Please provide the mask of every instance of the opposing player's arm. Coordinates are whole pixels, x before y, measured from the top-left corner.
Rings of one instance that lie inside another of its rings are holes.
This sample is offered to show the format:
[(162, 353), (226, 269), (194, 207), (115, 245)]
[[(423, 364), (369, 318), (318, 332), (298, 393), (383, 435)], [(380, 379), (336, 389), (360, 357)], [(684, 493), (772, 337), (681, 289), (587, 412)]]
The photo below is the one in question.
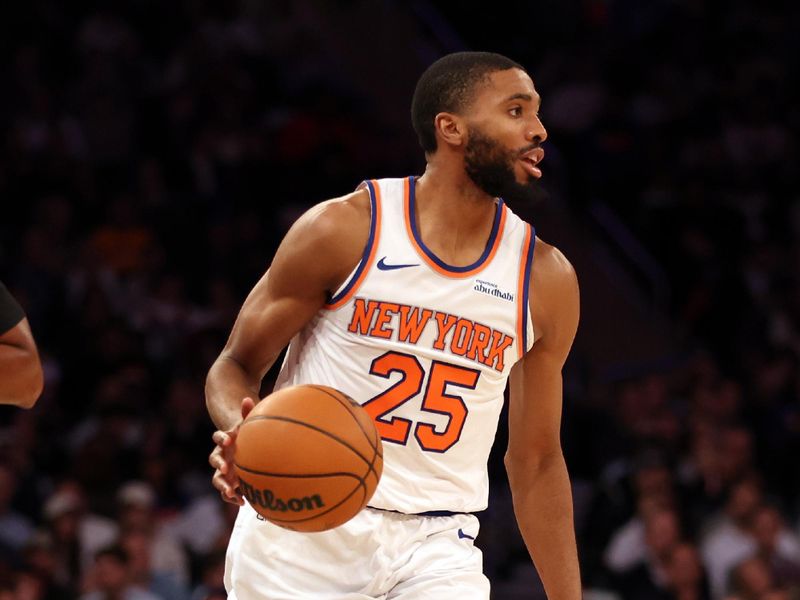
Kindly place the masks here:
[(10, 404), (25, 408), (32, 408), (43, 391), (43, 373), (38, 351), (27, 318), (23, 317), (18, 323), (0, 335), (0, 404)]
[(282, 242), (268, 270), (251, 291), (241, 309), (225, 347), (209, 371), (206, 382), (206, 404), (212, 419), (221, 431), (231, 430), (241, 419), (241, 402), (246, 396), (257, 400), (262, 378), (291, 339), (321, 308), (329, 295), (341, 285), (359, 262), (368, 238), (370, 218), (369, 197), (367, 190), (361, 189), (347, 196), (322, 203), (309, 210), (293, 225)]
[(570, 263), (556, 248), (537, 240), (531, 279), (531, 313), (536, 342), (528, 353), (514, 368), (511, 374), (509, 416), (509, 443), (505, 460), (513, 497), (515, 513), (523, 538), (542, 579), (548, 598), (576, 600), (581, 597), (579, 569), (574, 529), (571, 488), (561, 447), (560, 432), (562, 405), (562, 370), (576, 333), (579, 316), (579, 294), (576, 274)]

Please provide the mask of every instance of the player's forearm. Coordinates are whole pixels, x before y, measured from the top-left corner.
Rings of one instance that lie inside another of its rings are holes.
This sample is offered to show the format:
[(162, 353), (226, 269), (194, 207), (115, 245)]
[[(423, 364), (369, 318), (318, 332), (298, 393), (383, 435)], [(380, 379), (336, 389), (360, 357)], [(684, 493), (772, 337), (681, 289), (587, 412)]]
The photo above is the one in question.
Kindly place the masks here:
[(544, 585), (549, 600), (579, 600), (581, 596), (581, 586), (574, 527), (571, 487), (562, 452), (556, 452), (536, 464), (515, 462), (507, 458), (506, 462), (513, 498), (514, 510), (523, 538)]
[(42, 393), (43, 386), (43, 376), (40, 362), (37, 351), (25, 347), (0, 342), (0, 404), (10, 404), (25, 408), (31, 408)]
[(214, 363), (210, 369), (206, 379), (205, 393), (207, 410), (214, 424), (222, 431), (228, 431), (237, 425), (241, 419), (241, 404), (244, 398), (249, 397), (257, 402), (259, 398), (260, 381), (249, 375), (242, 365), (231, 358), (222, 355)]

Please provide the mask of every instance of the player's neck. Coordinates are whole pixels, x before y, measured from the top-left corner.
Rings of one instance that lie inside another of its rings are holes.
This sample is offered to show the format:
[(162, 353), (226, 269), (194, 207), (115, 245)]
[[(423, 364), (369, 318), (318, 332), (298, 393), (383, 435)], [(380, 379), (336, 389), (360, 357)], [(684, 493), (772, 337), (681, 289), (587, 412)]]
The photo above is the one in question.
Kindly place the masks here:
[(416, 180), (416, 203), (418, 213), (427, 213), (432, 218), (440, 217), (452, 224), (462, 224), (468, 228), (471, 224), (478, 227), (486, 220), (492, 221), (495, 213), (495, 199), (476, 186), (466, 173), (462, 165), (428, 163), (424, 174)]
[(423, 176), (416, 180), (415, 193), (417, 225), (424, 242), (442, 259), (454, 265), (471, 264), (483, 250), (490, 234), (497, 208), (496, 200), (475, 186), (463, 170), (429, 163)]

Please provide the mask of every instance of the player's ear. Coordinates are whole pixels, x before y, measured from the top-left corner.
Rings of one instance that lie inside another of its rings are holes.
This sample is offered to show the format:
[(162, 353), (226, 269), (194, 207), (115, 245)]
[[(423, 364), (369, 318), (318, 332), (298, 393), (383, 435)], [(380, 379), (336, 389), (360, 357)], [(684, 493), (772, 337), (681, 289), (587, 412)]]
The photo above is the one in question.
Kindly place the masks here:
[(436, 115), (434, 122), (437, 137), (447, 144), (453, 146), (460, 146), (464, 144), (466, 139), (466, 127), (464, 122), (459, 116), (452, 113), (443, 112)]

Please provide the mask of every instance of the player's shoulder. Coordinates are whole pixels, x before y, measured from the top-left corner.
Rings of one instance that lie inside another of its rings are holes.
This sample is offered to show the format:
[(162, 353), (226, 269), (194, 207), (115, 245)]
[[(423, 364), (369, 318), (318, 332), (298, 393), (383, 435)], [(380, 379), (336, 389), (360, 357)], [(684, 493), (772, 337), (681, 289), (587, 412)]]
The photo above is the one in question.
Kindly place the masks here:
[[(358, 189), (348, 194), (323, 201), (311, 207), (297, 219), (287, 235), (287, 240), (294, 246), (306, 248), (321, 258), (328, 252), (334, 252), (338, 255), (342, 252), (358, 257), (368, 238), (371, 214), (369, 192), (363, 189)], [(348, 251), (352, 246), (352, 252)]]
[(283, 258), (288, 258), (293, 270), (300, 265), (304, 269), (318, 272), (325, 281), (328, 289), (335, 289), (358, 263), (368, 242), (371, 216), (369, 194), (368, 190), (358, 189), (348, 194), (320, 202), (309, 209), (298, 218), (287, 233), (278, 251), (273, 265)]
[(360, 188), (345, 195), (320, 202), (304, 213), (297, 223), (320, 238), (336, 237), (356, 234), (363, 229), (366, 236), (371, 216), (369, 191), (365, 188)]
[(560, 249), (536, 237), (534, 256), (529, 284), (531, 292), (529, 298), (532, 321), (537, 339), (549, 338), (557, 343), (563, 342), (565, 348), (572, 344), (579, 316), (579, 289), (576, 271), (571, 263)]
[(534, 248), (534, 255), (531, 276), (534, 281), (539, 280), (539, 282), (552, 282), (553, 284), (566, 283), (577, 281), (577, 276), (573, 265), (561, 250), (555, 246), (544, 241), (537, 236)]

